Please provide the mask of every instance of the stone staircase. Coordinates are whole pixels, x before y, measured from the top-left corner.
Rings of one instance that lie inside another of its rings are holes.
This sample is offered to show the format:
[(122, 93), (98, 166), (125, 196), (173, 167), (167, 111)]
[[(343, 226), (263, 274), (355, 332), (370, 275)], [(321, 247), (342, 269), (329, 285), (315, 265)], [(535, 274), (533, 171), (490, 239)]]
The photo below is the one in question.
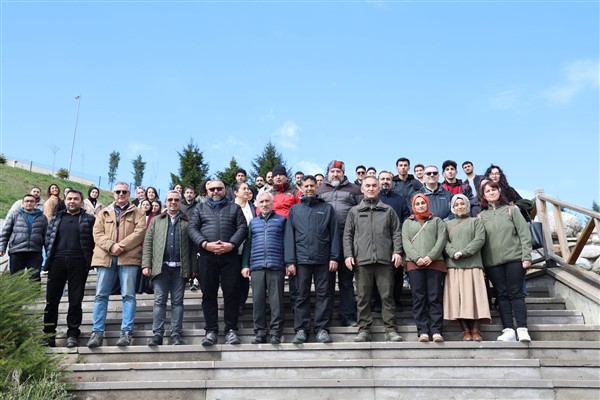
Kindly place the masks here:
[[(412, 316), (409, 293), (405, 293), (397, 317), (399, 331), (406, 341), (399, 343), (386, 343), (380, 314), (375, 313), (372, 343), (353, 343), (357, 328), (342, 327), (338, 320), (333, 321), (331, 332), (334, 344), (314, 343), (314, 334), (305, 345), (293, 345), (293, 314), (287, 309), (283, 344), (252, 345), (253, 331), (251, 304), (240, 318), (239, 329), (242, 345), (219, 344), (208, 349), (199, 345), (204, 334), (200, 292), (185, 291), (184, 346), (169, 346), (167, 330), (164, 345), (150, 349), (145, 343), (151, 335), (153, 295), (139, 295), (133, 345), (127, 348), (117, 348), (115, 343), (120, 333), (120, 296), (111, 296), (104, 346), (96, 349), (84, 347), (90, 333), (96, 274), (90, 273), (84, 304), (84, 318), (79, 348), (69, 349), (58, 347), (52, 350), (66, 354), (65, 360), (73, 386), (72, 393), (81, 399), (98, 400), (154, 398), (163, 399), (336, 399), (353, 397), (360, 399), (600, 399), (600, 325), (588, 321), (597, 319), (570, 307), (563, 297), (553, 295), (553, 289), (546, 285), (547, 277), (543, 272), (533, 276), (528, 282), (529, 331), (533, 341), (529, 344), (495, 342), (501, 329), (497, 312), (492, 312), (493, 322), (482, 326), (483, 342), (462, 342), (458, 324), (448, 323), (444, 329), (445, 343), (418, 343)], [(57, 346), (65, 346), (66, 317), (67, 306), (65, 297), (61, 305)]]

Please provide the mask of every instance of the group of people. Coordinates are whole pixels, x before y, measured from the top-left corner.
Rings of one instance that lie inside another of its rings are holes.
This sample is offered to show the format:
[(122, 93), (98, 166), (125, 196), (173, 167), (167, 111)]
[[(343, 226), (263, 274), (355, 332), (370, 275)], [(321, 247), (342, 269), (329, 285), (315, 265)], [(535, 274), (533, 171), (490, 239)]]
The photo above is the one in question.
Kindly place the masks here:
[[(86, 346), (93, 348), (103, 344), (109, 294), (118, 280), (123, 303), (121, 333), (116, 345), (125, 346), (132, 344), (136, 309), (136, 292), (140, 273), (152, 283), (154, 296), (152, 337), (147, 342), (150, 347), (164, 344), (167, 299), (171, 296), (170, 344), (182, 344), (185, 283), (191, 279), (201, 290), (206, 333), (201, 345), (211, 346), (219, 342), (218, 289), (223, 293), (225, 343), (239, 345), (238, 320), (252, 287), (254, 332), (252, 343), (281, 343), (284, 325), (284, 284), (287, 276), (294, 319), (294, 344), (306, 343), (314, 332), (316, 342), (331, 343), (330, 327), (333, 316), (336, 281), (339, 289), (339, 317), (342, 325), (357, 327), (356, 342), (371, 341), (372, 303), (380, 303), (386, 342), (402, 341), (395, 319), (406, 274), (409, 280), (418, 341), (443, 342), (443, 320), (459, 321), (465, 341), (481, 341), (480, 325), (491, 320), (486, 278), (493, 284), (503, 328), (498, 340), (529, 342), (524, 289), (525, 269), (531, 265), (530, 233), (522, 212), (513, 204), (520, 199), (498, 166), (492, 165), (483, 177), (474, 174), (471, 161), (462, 164), (467, 180), (456, 179), (457, 164), (449, 159), (442, 164), (444, 182), (440, 182), (436, 165), (417, 165), (411, 176), (409, 159), (398, 158), (395, 173), (357, 166), (354, 184), (346, 175), (345, 163), (335, 159), (328, 164), (326, 174), (320, 177), (297, 172), (290, 183), (285, 166), (277, 165), (264, 177), (257, 177), (252, 187), (246, 182), (247, 172), (239, 169), (234, 186), (227, 188), (221, 180), (207, 180), (197, 197), (194, 187), (176, 187), (166, 193), (164, 209), (155, 188), (137, 188), (133, 202), (127, 183), (119, 182), (113, 187), (114, 202), (105, 207), (98, 202), (98, 188), (90, 188), (87, 199), (80, 191), (69, 189), (61, 201), (57, 184), (48, 188), (48, 200), (40, 203), (41, 190), (36, 187), (12, 208), (0, 237), (0, 257), (9, 246), (10, 272), (42, 266), (42, 250), (45, 246), (48, 283), (44, 328), (51, 346), (55, 344), (58, 307), (64, 286), (68, 281), (67, 348), (79, 345), (83, 290), (90, 267), (98, 270), (92, 332)], [(311, 287), (315, 292), (314, 318), (311, 318)]]

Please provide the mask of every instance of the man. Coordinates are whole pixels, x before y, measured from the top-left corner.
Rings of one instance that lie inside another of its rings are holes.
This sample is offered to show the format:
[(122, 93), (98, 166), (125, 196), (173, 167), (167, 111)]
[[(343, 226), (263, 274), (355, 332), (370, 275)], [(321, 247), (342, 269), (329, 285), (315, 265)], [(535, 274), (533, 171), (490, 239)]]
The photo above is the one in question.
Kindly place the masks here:
[(140, 207), (142, 201), (146, 199), (146, 191), (144, 187), (140, 186), (138, 186), (135, 191), (136, 199), (134, 199), (132, 203), (137, 207)]
[(314, 175), (317, 183), (317, 188), (323, 185), (325, 179), (323, 174), (319, 173), (318, 173)]
[(377, 176), (377, 171), (375, 167), (369, 167), (366, 172), (366, 176)]
[[(235, 185), (235, 183), (242, 183), (246, 182), (247, 178), (247, 174), (246, 170), (242, 168), (238, 168), (236, 171), (234, 184), (227, 190), (227, 192), (226, 196), (228, 200), (233, 201), (235, 197), (233, 190), (233, 185)], [(251, 187), (251, 189), (253, 193), (253, 197), (256, 197), (256, 193)]]
[(60, 200), (55, 207), (54, 211), (54, 215), (55, 215), (59, 212), (66, 210), (66, 201), (65, 203), (66, 196), (69, 191), (73, 190), (73, 188), (66, 186), (63, 192), (65, 194), (64, 195), (63, 199)]
[[(41, 197), (41, 189), (37, 186), (33, 186), (30, 191), (29, 194), (33, 196), (36, 200), (34, 207), (35, 208), (43, 211), (44, 200)], [(6, 219), (14, 212), (20, 211), (23, 206), (23, 200), (19, 199), (12, 205), (7, 214)]]
[(468, 181), (470, 185), (473, 190), (473, 195), (476, 199), (478, 195), (478, 189), (483, 178), (483, 176), (475, 174), (473, 164), (471, 161), (464, 161), (462, 164), (462, 168), (466, 175)]
[(253, 316), (255, 337), (252, 341), (253, 344), (266, 343), (267, 328), (266, 317), (266, 303), (268, 298), (271, 313), (270, 334), (270, 344), (280, 344), (283, 331), (284, 315), (284, 288), (285, 272), (283, 255), (284, 233), (286, 219), (273, 211), (273, 195), (268, 192), (262, 192), (257, 199), (261, 214), (250, 221), (249, 227), (249, 233), (244, 245), (242, 259), (242, 277), (247, 278), (251, 277), (251, 281), (253, 297)]
[[(341, 236), (343, 233), (347, 215), (350, 209), (360, 203), (362, 196), (360, 191), (360, 187), (350, 182), (345, 175), (345, 165), (342, 161), (334, 160), (328, 164), (327, 173), (327, 178), (324, 184), (318, 188), (317, 193), (325, 202), (331, 204), (335, 211), (338, 224), (339, 240), (340, 246), (338, 264), (343, 262), (343, 256)], [(339, 308), (339, 315), (343, 326), (357, 326), (356, 315), (354, 300), (354, 292), (353, 275), (352, 271), (346, 268), (337, 268), (340, 301)], [(329, 283), (332, 296), (335, 291), (336, 273), (332, 271)]]
[(148, 340), (148, 346), (157, 346), (163, 344), (164, 326), (166, 315), (166, 305), (168, 297), (171, 296), (171, 333), (170, 337), (172, 346), (184, 344), (182, 340), (184, 304), (183, 304), (186, 281), (198, 272), (191, 260), (191, 255), (193, 246), (188, 235), (188, 216), (181, 209), (181, 194), (175, 190), (170, 190), (166, 196), (166, 210), (158, 216), (152, 219), (145, 236), (143, 248), (142, 265), (142, 272), (146, 277), (151, 277), (154, 289), (153, 322), (152, 326), (153, 337)]
[[(272, 188), (274, 183), (273, 178), (273, 174), (270, 170), (265, 176), (265, 181), (264, 179), (263, 185), (258, 191), (256, 198), (257, 199), (262, 193), (267, 191), (271, 191)], [(255, 205), (258, 207), (258, 201)], [(257, 177), (257, 181), (259, 177)]]
[(340, 246), (338, 229), (335, 211), (332, 206), (316, 195), (317, 183), (313, 176), (309, 175), (304, 177), (302, 184), (303, 197), (300, 204), (295, 205), (291, 208), (285, 230), (285, 244), (284, 249), (287, 272), (292, 275), (296, 275), (298, 291), (294, 316), (294, 327), (296, 334), (292, 343), (301, 344), (307, 342), (310, 330), (311, 286), (314, 277), (315, 291), (316, 295), (315, 304), (315, 324), (316, 340), (321, 343), (328, 343), (332, 341), (329, 334), (333, 305), (333, 294), (329, 287), (330, 275), (337, 270)]
[[(379, 199), (385, 204), (389, 205), (393, 209), (400, 220), (401, 225), (411, 215), (407, 203), (407, 199), (392, 190), (391, 191), (393, 176), (392, 172), (386, 171), (382, 171), (379, 175), (379, 180), (380, 188)], [(401, 293), (404, 286), (404, 281), (408, 282), (408, 276), (405, 277), (402, 268), (394, 269), (394, 277), (393, 296), (396, 306), (399, 307), (401, 303)], [(379, 294), (375, 286), (374, 291), (375, 305), (374, 307), (378, 312), (381, 308), (381, 302)]]
[(261, 176), (257, 176), (254, 181), (254, 186), (258, 192), (259, 191), (265, 186), (265, 179)]
[(224, 301), (224, 319), (227, 344), (241, 344), (237, 333), (240, 297), (240, 277), (241, 265), (237, 250), (246, 238), (248, 230), (247, 223), (241, 208), (236, 204), (225, 198), (226, 188), (221, 180), (212, 180), (206, 185), (208, 196), (207, 202), (195, 205), (188, 227), (188, 234), (200, 253), (200, 284), (203, 292), (202, 307), (205, 320), (206, 335), (202, 342), (202, 346), (212, 346), (218, 342), (218, 292), (220, 284), (223, 293)]
[(46, 293), (46, 304), (44, 318), (44, 332), (51, 335), (48, 339), (48, 346), (54, 347), (60, 300), (63, 294), (65, 283), (67, 283), (69, 305), (67, 315), (67, 340), (66, 347), (71, 348), (77, 347), (82, 319), (82, 302), (89, 270), (91, 265), (94, 246), (93, 230), (95, 217), (87, 213), (83, 209), (84, 200), (82, 191), (72, 190), (65, 195), (65, 203), (66, 209), (57, 213), (52, 219), (48, 228), (46, 236), (47, 257), (45, 267), (48, 272), (48, 277)]
[(120, 182), (115, 184), (113, 192), (114, 202), (101, 210), (96, 219), (93, 230), (95, 244), (92, 261), (92, 265), (97, 271), (96, 293), (92, 318), (93, 322), (92, 334), (86, 345), (90, 348), (102, 346), (109, 297), (115, 281), (118, 277), (120, 285), (122, 298), (122, 313), (121, 334), (116, 346), (129, 346), (132, 342), (136, 309), (135, 286), (142, 259), (142, 245), (146, 229), (146, 217), (144, 211), (129, 202), (129, 187), (127, 183)]
[(403, 196), (407, 199), (409, 208), (412, 212), (410, 204), (413, 195), (421, 190), (422, 186), (422, 183), (412, 175), (408, 173), (410, 170), (410, 160), (404, 157), (400, 157), (396, 162), (396, 166), (398, 173), (393, 179), (393, 185), (392, 189), (397, 193)]
[(301, 192), (301, 186), (302, 180), (304, 177), (304, 173), (301, 171), (297, 171), (294, 175), (295, 187), (297, 191)]
[(296, 188), (291, 186), (288, 181), (287, 172), (284, 166), (278, 165), (273, 168), (274, 185), (270, 192), (274, 198), (274, 211), (278, 214), (288, 218), (289, 209), (294, 205), (299, 203), (301, 194)]
[(46, 217), (41, 210), (36, 208), (37, 200), (32, 194), (26, 194), (22, 200), (22, 206), (20, 210), (9, 215), (6, 220), (0, 236), (0, 257), (4, 256), (8, 246), (9, 264), (9, 270), (11, 275), (27, 268), (33, 269), (33, 278), (39, 280), (39, 276), (43, 260), (42, 255), (42, 249), (45, 244), (45, 238), (48, 222)]
[(397, 332), (393, 294), (394, 269), (400, 268), (402, 260), (402, 241), (400, 220), (392, 208), (379, 200), (380, 187), (377, 178), (370, 176), (365, 178), (361, 189), (364, 198), (359, 205), (354, 207), (349, 211), (345, 227), (343, 240), (345, 264), (348, 269), (355, 271), (357, 290), (357, 303), (359, 334), (355, 337), (354, 342), (366, 342), (371, 340), (372, 317), (370, 304), (372, 288), (376, 285), (382, 299), (382, 317), (385, 327), (385, 341), (397, 342), (402, 341), (402, 337)]
[(425, 167), (425, 184), (423, 187), (423, 191), (428, 197), (430, 201), (430, 210), (432, 214), (442, 219), (448, 219), (451, 215), (450, 202), (453, 195), (441, 186), (438, 181), (439, 174), (437, 166), (429, 165)]
[(422, 183), (426, 182), (425, 181), (424, 176), (424, 170), (425, 166), (422, 164), (416, 164), (413, 169), (414, 173), (414, 176)]
[(357, 178), (353, 183), (360, 186), (362, 183), (362, 181), (366, 173), (366, 168), (364, 165), (360, 165), (355, 168), (356, 179)]
[(196, 193), (194, 187), (189, 185), (185, 187), (183, 197), (184, 197), (182, 201), (181, 202), (180, 210), (184, 213), (190, 215), (186, 212), (191, 208), (193, 207), (197, 204), (196, 197)]
[(453, 194), (463, 194), (469, 199), (470, 205), (470, 215), (474, 217), (481, 212), (477, 198), (473, 194), (474, 190), (468, 180), (464, 182), (456, 177), (457, 173), (457, 163), (452, 160), (445, 160), (442, 166), (444, 178), (444, 181), (441, 187)]

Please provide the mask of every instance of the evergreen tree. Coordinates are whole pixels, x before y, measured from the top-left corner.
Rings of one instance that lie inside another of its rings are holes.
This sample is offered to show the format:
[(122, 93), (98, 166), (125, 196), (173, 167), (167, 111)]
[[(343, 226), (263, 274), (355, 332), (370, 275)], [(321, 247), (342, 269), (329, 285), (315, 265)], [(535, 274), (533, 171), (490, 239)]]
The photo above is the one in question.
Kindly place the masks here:
[(188, 186), (192, 186), (197, 190), (199, 190), (201, 184), (208, 176), (209, 169), (208, 164), (204, 162), (203, 154), (198, 147), (194, 143), (192, 138), (182, 152), (177, 152), (180, 159), (179, 175), (171, 173), (171, 187), (173, 187), (177, 184), (181, 184), (183, 187)]
[(222, 171), (217, 172), (216, 177), (224, 183), (227, 188), (231, 187), (236, 181), (235, 176), (236, 178), (236, 172), (240, 167), (237, 162), (233, 156), (228, 167)]
[(592, 206), (592, 210), (596, 212), (600, 212), (600, 207), (596, 201), (593, 201)]
[(118, 165), (120, 161), (120, 153), (116, 151), (114, 151), (110, 153), (109, 160), (108, 181), (110, 189), (112, 190), (112, 187), (116, 179), (116, 172), (118, 168)]
[(141, 155), (137, 155), (139, 156), (134, 160), (132, 160), (133, 172), (132, 172), (134, 176), (134, 187), (137, 187), (142, 185), (142, 184), (146, 162), (142, 161), (142, 159)]
[(285, 160), (284, 160), (283, 156), (270, 141), (269, 141), (265, 147), (262, 154), (256, 158), (252, 162), (252, 166), (253, 170), (249, 173), (253, 179), (259, 176), (265, 177), (268, 172), (272, 171), (273, 167), (277, 165), (283, 165), (286, 169), (290, 175), (290, 173)]

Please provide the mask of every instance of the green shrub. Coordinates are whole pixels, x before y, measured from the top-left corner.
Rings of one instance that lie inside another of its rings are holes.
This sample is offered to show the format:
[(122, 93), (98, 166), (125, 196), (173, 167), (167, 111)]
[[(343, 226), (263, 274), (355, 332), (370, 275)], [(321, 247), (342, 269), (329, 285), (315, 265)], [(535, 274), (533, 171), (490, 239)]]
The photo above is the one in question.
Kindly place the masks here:
[(4, 164), (4, 166), (7, 162), (7, 158), (3, 155), (5, 154), (0, 154), (0, 164)]
[(46, 352), (48, 348), (42, 344), (46, 335), (42, 332), (43, 324), (43, 309), (35, 306), (44, 300), (44, 294), (39, 282), (30, 279), (31, 271), (23, 271), (22, 273), (12, 274), (4, 273), (0, 275), (0, 395), (4, 395), (18, 389), (22, 384), (31, 385), (37, 381), (41, 382), (54, 375), (60, 373), (59, 363), (61, 356)]
[(60, 179), (65, 180), (69, 178), (69, 171), (63, 167), (56, 172), (56, 177)]
[(53, 373), (38, 380), (31, 379), (21, 383), (17, 383), (18, 377), (13, 382), (10, 392), (0, 392), (0, 400), (15, 400), (19, 399), (28, 400), (71, 400), (75, 398), (74, 396), (68, 393), (68, 385), (61, 380), (61, 374)]

